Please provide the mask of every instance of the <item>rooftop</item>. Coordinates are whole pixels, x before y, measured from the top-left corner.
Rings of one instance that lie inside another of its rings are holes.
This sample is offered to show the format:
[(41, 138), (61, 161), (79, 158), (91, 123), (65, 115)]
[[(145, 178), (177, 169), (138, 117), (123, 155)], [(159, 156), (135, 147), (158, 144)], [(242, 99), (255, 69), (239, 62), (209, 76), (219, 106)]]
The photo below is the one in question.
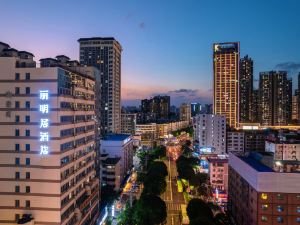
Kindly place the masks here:
[(273, 172), (275, 171), (271, 168), (265, 165), (253, 157), (249, 156), (240, 156), (239, 158), (242, 160), (257, 171), (260, 172)]
[(114, 141), (123, 141), (130, 137), (132, 135), (124, 134), (108, 134), (110, 135), (106, 135), (103, 139), (103, 140)]
[(108, 158), (104, 160), (101, 161), (105, 164), (115, 165), (119, 162), (121, 158), (119, 157), (115, 157), (117, 158)]
[(91, 37), (89, 38), (82, 38), (78, 39), (78, 42), (84, 41), (95, 40), (115, 40), (115, 38), (111, 37)]

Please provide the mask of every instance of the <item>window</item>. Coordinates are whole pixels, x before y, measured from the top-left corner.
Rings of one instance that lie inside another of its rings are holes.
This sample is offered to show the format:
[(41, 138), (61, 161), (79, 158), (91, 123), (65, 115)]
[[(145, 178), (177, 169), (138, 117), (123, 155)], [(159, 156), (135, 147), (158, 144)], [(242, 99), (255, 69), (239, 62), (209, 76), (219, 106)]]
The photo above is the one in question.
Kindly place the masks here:
[(26, 101), (25, 104), (25, 108), (30, 108), (30, 101)]
[(26, 193), (30, 193), (30, 186), (26, 186)]
[(15, 207), (19, 207), (20, 205), (20, 200), (15, 200)]
[(25, 136), (29, 137), (30, 135), (30, 130), (25, 130)]
[(15, 101), (15, 108), (20, 108), (20, 102), (19, 101)]
[(277, 222), (279, 223), (283, 223), (284, 219), (283, 221), (283, 217), (279, 216), (281, 217), (277, 217)]
[(296, 211), (298, 213), (300, 213), (300, 206), (297, 206)]
[(20, 192), (20, 186), (15, 186), (15, 192), (18, 193)]
[(20, 179), (20, 172), (15, 172), (15, 179)]
[(27, 200), (25, 202), (25, 207), (29, 208), (30, 206), (30, 202), (31, 201)]
[(30, 165), (30, 158), (26, 158), (26, 165)]
[(20, 165), (20, 158), (15, 158), (15, 165)]
[(26, 172), (26, 179), (30, 179), (30, 172)]
[(30, 144), (25, 144), (25, 149), (26, 151), (30, 151)]
[(300, 223), (300, 217), (297, 217), (296, 220), (297, 223)]
[(279, 200), (283, 200), (284, 196), (281, 194), (277, 194), (277, 199)]
[(20, 218), (20, 214), (15, 214), (15, 221), (17, 221), (18, 222)]
[(20, 74), (19, 73), (15, 73), (15, 80), (20, 80)]
[(277, 206), (277, 211), (279, 212), (283, 212), (284, 209), (283, 206), (279, 206), (281, 205)]
[(20, 144), (15, 144), (15, 151), (20, 151)]
[(19, 129), (16, 129), (15, 132), (15, 136), (17, 136), (15, 137), (20, 136), (20, 132)]
[(265, 222), (269, 221), (268, 220), (266, 216), (262, 216), (261, 219), (261, 221)]
[(20, 116), (16, 115), (15, 118), (15, 122), (18, 123), (20, 122)]
[(30, 73), (26, 73), (25, 75), (25, 79), (28, 80), (30, 80)]
[(268, 195), (264, 193), (261, 194), (261, 199), (266, 200), (268, 199)]
[(15, 93), (16, 95), (20, 94), (20, 87), (15, 87)]
[(26, 115), (28, 116), (25, 116), (25, 121), (26, 123), (30, 123), (30, 116)]
[(25, 93), (28, 94), (30, 94), (30, 87), (26, 87), (25, 89)]
[(268, 205), (267, 204), (263, 204), (261, 208), (263, 209), (261, 210), (267, 210), (268, 209)]

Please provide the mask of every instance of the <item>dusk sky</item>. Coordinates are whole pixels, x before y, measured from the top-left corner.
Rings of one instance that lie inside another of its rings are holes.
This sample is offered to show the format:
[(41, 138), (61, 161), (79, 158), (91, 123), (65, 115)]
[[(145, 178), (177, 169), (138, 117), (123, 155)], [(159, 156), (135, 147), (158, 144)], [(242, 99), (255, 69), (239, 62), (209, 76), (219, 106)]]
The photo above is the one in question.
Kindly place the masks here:
[(139, 105), (140, 99), (149, 97), (155, 94), (166, 94), (171, 95), (171, 103), (177, 105), (182, 102), (191, 102), (210, 103), (212, 99), (212, 46), (213, 42), (240, 41), (242, 58), (247, 53), (254, 61), (254, 70), (256, 78), (259, 72), (275, 69), (288, 70), (295, 84), (297, 80), (295, 75), (300, 69), (300, 0), (253, 0), (249, 1), (217, 0), (153, 0), (87, 1), (38, 1), (30, 0), (22, 1), (9, 0), (1, 2), (0, 24), (1, 28), (0, 40), (19, 50), (26, 50), (35, 54), (36, 61), (44, 57), (54, 57), (59, 54), (64, 54), (73, 59), (78, 59), (79, 53), (79, 46), (77, 39), (85, 37), (115, 37), (121, 44), (123, 48), (122, 59), (122, 100), (125, 105)]

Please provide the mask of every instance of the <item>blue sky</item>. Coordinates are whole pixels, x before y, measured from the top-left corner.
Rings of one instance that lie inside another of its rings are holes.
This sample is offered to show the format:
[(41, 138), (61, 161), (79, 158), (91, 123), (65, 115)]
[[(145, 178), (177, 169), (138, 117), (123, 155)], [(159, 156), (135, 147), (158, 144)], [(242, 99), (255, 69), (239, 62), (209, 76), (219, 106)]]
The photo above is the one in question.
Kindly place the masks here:
[(0, 24), (1, 28), (0, 41), (5, 42), (20, 50), (27, 50), (33, 52), (37, 59), (44, 57), (53, 57), (59, 54), (65, 54), (76, 60), (79, 52), (77, 39), (82, 37), (103, 36), (113, 36), (123, 45), (122, 66), (122, 98), (124, 104), (137, 104), (138, 100), (156, 94), (171, 94), (172, 104), (178, 104), (185, 101), (198, 101), (204, 103), (210, 102), (212, 98), (212, 42), (241, 41), (241, 56), (247, 54), (253, 58), (255, 77), (261, 71), (276, 69), (285, 69), (289, 70), (294, 83), (298, 82), (295, 75), (300, 69), (300, 47), (299, 43), (300, 33), (300, 1), (294, 0), (256, 0), (246, 1), (230, 0), (226, 1), (218, 0), (118, 0), (104, 1), (100, 0), (72, 1), (36, 1), (32, 0), (22, 1), (11, 0), (1, 3)]

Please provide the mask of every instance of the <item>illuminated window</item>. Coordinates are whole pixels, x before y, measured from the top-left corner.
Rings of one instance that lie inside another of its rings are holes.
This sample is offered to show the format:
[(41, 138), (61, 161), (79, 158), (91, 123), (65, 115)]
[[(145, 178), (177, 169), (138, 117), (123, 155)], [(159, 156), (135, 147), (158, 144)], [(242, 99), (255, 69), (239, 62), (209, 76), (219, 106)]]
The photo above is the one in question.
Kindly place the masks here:
[(300, 213), (300, 206), (297, 206), (296, 211), (298, 213)]
[(262, 206), (262, 210), (267, 210), (268, 209), (268, 205), (267, 204), (263, 204)]
[(264, 193), (261, 194), (261, 199), (266, 200), (268, 199), (268, 195)]
[(281, 194), (277, 194), (277, 199), (279, 200), (283, 200), (284, 196)]
[(268, 220), (266, 216), (262, 216), (261, 219), (261, 221), (265, 222), (269, 221)]

